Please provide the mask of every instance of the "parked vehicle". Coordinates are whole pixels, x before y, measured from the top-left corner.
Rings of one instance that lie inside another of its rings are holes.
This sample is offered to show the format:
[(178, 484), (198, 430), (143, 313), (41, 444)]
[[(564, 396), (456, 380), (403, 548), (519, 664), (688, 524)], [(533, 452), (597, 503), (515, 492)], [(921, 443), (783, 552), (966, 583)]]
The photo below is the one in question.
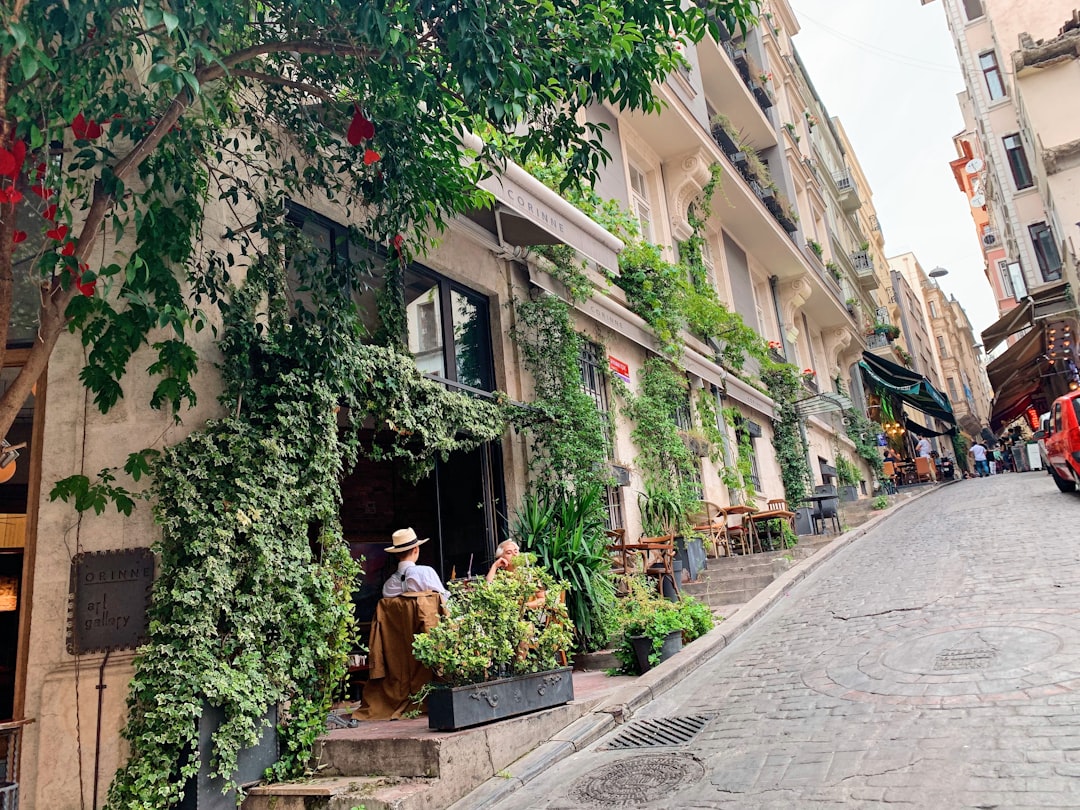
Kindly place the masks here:
[(1051, 474), (1060, 491), (1065, 492), (1074, 492), (1080, 482), (1080, 389), (1055, 400), (1050, 411), (1049, 430), (1043, 437), (1046, 456)]

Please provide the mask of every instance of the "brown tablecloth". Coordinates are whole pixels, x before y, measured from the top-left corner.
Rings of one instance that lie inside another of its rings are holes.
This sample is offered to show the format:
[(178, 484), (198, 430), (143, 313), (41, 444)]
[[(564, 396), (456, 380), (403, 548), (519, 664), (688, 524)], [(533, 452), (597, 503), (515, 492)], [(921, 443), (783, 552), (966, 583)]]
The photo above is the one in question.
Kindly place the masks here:
[(410, 709), (424, 709), (408, 699), (433, 678), (431, 671), (416, 660), (411, 649), (414, 636), (436, 626), (445, 610), (438, 592), (426, 591), (381, 599), (377, 606), (369, 644), (369, 680), (364, 686), (361, 706), (354, 712), (353, 717), (362, 720), (398, 719)]

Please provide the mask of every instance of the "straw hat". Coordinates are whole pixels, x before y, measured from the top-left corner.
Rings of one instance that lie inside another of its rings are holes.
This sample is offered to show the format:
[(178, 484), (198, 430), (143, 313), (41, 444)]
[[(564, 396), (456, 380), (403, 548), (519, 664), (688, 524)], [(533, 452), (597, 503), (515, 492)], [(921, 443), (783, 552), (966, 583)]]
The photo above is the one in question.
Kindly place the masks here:
[(384, 551), (392, 553), (402, 553), (410, 550), (426, 542), (431, 538), (418, 539), (417, 535), (412, 528), (407, 528), (395, 531), (392, 535), (392, 546), (385, 548)]

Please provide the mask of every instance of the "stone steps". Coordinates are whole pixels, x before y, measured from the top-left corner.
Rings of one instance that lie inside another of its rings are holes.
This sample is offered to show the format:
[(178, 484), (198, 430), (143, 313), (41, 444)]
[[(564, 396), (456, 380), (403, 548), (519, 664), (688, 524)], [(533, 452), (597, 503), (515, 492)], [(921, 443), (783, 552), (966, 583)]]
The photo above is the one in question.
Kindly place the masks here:
[(426, 720), (378, 724), (361, 724), (356, 728), (336, 730), (317, 740), (313, 755), (314, 767), (319, 777), (299, 782), (264, 785), (249, 789), (241, 810), (382, 810), (440, 810), (447, 807), (588, 712), (597, 700), (593, 698), (457, 732), (432, 732), (427, 729)]

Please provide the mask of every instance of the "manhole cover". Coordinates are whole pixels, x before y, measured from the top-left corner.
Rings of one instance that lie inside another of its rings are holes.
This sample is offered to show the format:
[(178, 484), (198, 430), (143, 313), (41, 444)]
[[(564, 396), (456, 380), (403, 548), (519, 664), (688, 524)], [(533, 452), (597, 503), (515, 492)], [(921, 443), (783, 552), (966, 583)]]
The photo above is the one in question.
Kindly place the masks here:
[(680, 745), (690, 742), (714, 715), (702, 714), (696, 715), (634, 721), (613, 739), (600, 747), (599, 750), (613, 750)]
[(578, 779), (568, 791), (568, 797), (577, 802), (606, 807), (630, 807), (670, 798), (673, 793), (702, 779), (705, 775), (705, 768), (699, 760), (687, 754), (638, 755), (601, 767)]
[(941, 650), (936, 656), (933, 667), (935, 672), (979, 670), (987, 668), (995, 659), (998, 653), (998, 649), (983, 639), (981, 633), (974, 633), (957, 647)]

